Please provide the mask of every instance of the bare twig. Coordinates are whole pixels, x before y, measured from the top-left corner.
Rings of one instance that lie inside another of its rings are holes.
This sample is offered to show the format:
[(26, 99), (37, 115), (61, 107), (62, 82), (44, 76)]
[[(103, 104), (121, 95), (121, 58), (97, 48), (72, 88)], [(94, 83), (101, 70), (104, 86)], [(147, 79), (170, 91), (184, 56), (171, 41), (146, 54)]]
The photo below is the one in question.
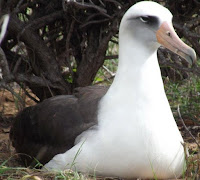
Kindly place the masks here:
[(30, 95), (30, 93), (26, 90), (27, 89), (22, 86), (20, 86), (28, 97), (32, 100), (37, 103), (41, 102), (37, 100), (37, 99)]
[(111, 39), (110, 41), (116, 44), (118, 44), (118, 41)]
[(70, 47), (69, 49), (70, 45), (70, 41), (73, 31), (75, 22), (74, 18), (70, 26), (66, 40), (66, 58), (65, 58), (67, 65), (69, 68), (69, 70), (73, 78), (74, 74), (71, 66), (70, 59)]
[(23, 104), (23, 100), (20, 95), (15, 92), (11, 86), (10, 86), (6, 83), (2, 81), (0, 81), (0, 90), (1, 88), (6, 89), (10, 92), (19, 100), (21, 104)]
[(99, 0), (100, 4), (105, 7), (105, 4), (101, 1), (103, 0)]
[(96, 5), (87, 3), (86, 2), (82, 3), (72, 0), (66, 0), (65, 3), (67, 5), (74, 5), (76, 7), (80, 9), (87, 9), (89, 8), (94, 9), (98, 11), (103, 15), (109, 18), (111, 17), (107, 14), (107, 10), (100, 7)]
[[(64, 92), (70, 92), (70, 89), (67, 89), (71, 86), (66, 86), (68, 83), (64, 81), (59, 70), (58, 63), (57, 65), (55, 54), (51, 51), (37, 34), (31, 29), (27, 29), (20, 38), (21, 41), (24, 42), (27, 47), (32, 51), (34, 55), (37, 60), (38, 65), (40, 65), (40, 70), (44, 72), (46, 77), (44, 77), (50, 81), (50, 82), (55, 84), (59, 84), (59, 91)], [(15, 17), (13, 17), (10, 21), (9, 31), (14, 35), (18, 35), (23, 29), (23, 23), (19, 21), (20, 20)], [(44, 85), (44, 82), (42, 82), (42, 85)]]
[[(200, 69), (197, 64), (196, 66), (195, 63), (192, 67), (192, 68), (185, 67), (181, 64), (178, 64), (178, 61), (176, 61), (172, 62), (168, 57), (165, 57), (164, 53), (163, 55), (163, 50), (160, 49), (158, 52), (158, 56), (160, 61), (159, 61), (161, 65), (174, 68), (174, 69), (179, 70), (183, 72), (186, 72), (193, 73), (199, 76), (200, 74)], [(174, 53), (170, 52), (168, 53), (172, 55)], [(181, 60), (179, 56), (176, 57), (179, 58), (179, 62)]]
[(193, 73), (199, 76), (200, 74), (200, 70), (198, 66), (194, 66), (193, 68), (189, 68), (181, 66), (175, 63), (173, 63), (169, 61), (164, 61), (166, 62), (162, 62), (162, 65), (167, 66), (169, 66), (177, 70), (179, 70), (183, 72), (188, 72)]
[(118, 59), (118, 55), (112, 55), (108, 56), (105, 56), (105, 60), (116, 59)]
[(198, 0), (194, 0), (194, 2), (198, 5), (200, 5), (200, 2)]
[(108, 2), (114, 3), (117, 8), (121, 8), (122, 6), (123, 5), (115, 0), (104, 0)]
[(114, 73), (107, 68), (107, 67), (103, 65), (102, 68), (105, 70), (113, 77), (115, 76), (115, 73)]
[(20, 0), (16, 6), (16, 10), (18, 10), (21, 5), (22, 4), (24, 0)]
[(46, 78), (45, 80), (42, 78), (34, 75), (22, 74), (16, 74), (14, 77), (11, 73), (7, 78), (1, 80), (0, 83), (0, 87), (2, 88), (7, 87), (7, 84), (14, 82), (27, 83), (40, 87), (45, 87), (47, 86), (51, 88), (59, 89), (60, 87), (60, 86), (53, 84), (48, 80)]
[(198, 39), (200, 37), (199, 35), (195, 35), (195, 34), (190, 32), (188, 28), (184, 26), (182, 26), (176, 23), (174, 23), (174, 27), (182, 33), (192, 45), (198, 55), (200, 56), (200, 50), (199, 46), (200, 46)]
[(84, 28), (89, 25), (94, 24), (99, 24), (104, 22), (108, 22), (110, 20), (106, 19), (101, 19), (103, 20), (96, 20), (90, 21), (81, 25), (80, 24), (80, 28)]
[(52, 91), (48, 83), (47, 82), (47, 81), (42, 73), (41, 76), (42, 77), (44, 82), (50, 93), (52, 97), (55, 96)]
[(177, 111), (180, 119), (185, 129), (189, 134), (195, 142), (200, 149), (200, 146), (198, 142), (194, 136), (192, 134), (185, 124), (183, 119), (182, 118), (180, 111), (180, 109), (179, 104), (177, 110)]
[(55, 12), (51, 14), (47, 15), (32, 21), (26, 25), (18, 35), (19, 38), (26, 30), (30, 28), (34, 29), (38, 29), (42, 27), (43, 27), (49, 23), (51, 23), (53, 21), (57, 20), (61, 18), (63, 18), (63, 11), (59, 11)]
[(185, 33), (184, 34), (184, 35), (197, 38), (200, 38), (200, 35), (196, 34), (198, 33), (193, 33), (185, 26), (181, 26), (181, 25), (177, 23), (173, 23), (174, 27), (180, 31)]
[(48, 86), (52, 88), (58, 89), (61, 87), (59, 86), (58, 86), (54, 84), (53, 85), (50, 81), (49, 82), (46, 78), (44, 83), (44, 79), (40, 77), (33, 75), (21, 74), (17, 74), (13, 80), (12, 79), (12, 83), (14, 81), (25, 83), (30, 83), (39, 87), (43, 87), (47, 85), (46, 84), (48, 84)]
[(95, 5), (93, 1), (91, 0), (88, 1), (92, 4)]
[(21, 63), (21, 59), (22, 61), (21, 57), (20, 57), (15, 64), (14, 68), (13, 69), (13, 74), (15, 74), (18, 70), (19, 67)]
[(112, 82), (112, 81), (114, 78), (114, 76), (110, 76), (112, 77), (106, 77), (104, 80), (95, 82), (93, 85), (96, 85), (101, 84), (101, 85), (105, 83), (107, 84), (108, 82)]
[(6, 79), (7, 78), (9, 77), (11, 73), (10, 72), (9, 66), (4, 52), (1, 47), (0, 50), (0, 67), (2, 70), (2, 77)]
[(86, 18), (85, 22), (87, 22), (91, 21), (91, 20), (101, 16), (101, 13), (94, 13), (90, 15)]

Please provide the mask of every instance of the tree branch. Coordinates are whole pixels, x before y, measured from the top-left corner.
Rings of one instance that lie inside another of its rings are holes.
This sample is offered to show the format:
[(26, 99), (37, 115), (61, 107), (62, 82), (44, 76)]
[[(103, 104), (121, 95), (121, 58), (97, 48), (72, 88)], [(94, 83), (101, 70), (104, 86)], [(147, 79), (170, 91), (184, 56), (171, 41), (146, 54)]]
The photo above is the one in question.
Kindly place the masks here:
[(103, 15), (109, 18), (111, 17), (107, 14), (107, 10), (100, 7), (96, 5), (87, 3), (86, 2), (82, 3), (72, 0), (66, 0), (64, 1), (65, 5), (71, 5), (79, 9), (94, 9), (98, 11)]
[(73, 31), (75, 22), (75, 20), (73, 19), (68, 32), (66, 40), (66, 58), (65, 59), (67, 64), (69, 68), (70, 73), (72, 76), (73, 78), (74, 75), (73, 70), (71, 66), (70, 59), (70, 47), (69, 49), (70, 45), (70, 40), (72, 36)]
[(118, 55), (112, 55), (108, 56), (105, 56), (105, 60), (116, 59), (118, 59)]
[[(53, 53), (46, 45), (38, 36), (36, 33), (29, 29), (28, 28), (23, 34), (24, 35), (19, 37), (19, 39), (25, 43), (28, 49), (30, 49), (32, 53), (36, 55), (35, 59), (40, 66), (40, 69), (43, 70), (43, 73), (46, 79), (49, 79), (52, 83), (56, 84), (60, 84), (62, 86), (55, 86), (63, 93), (70, 92), (71, 90), (66, 88), (68, 88), (71, 86), (66, 86), (67, 82), (65, 82), (59, 70), (58, 64), (57, 64), (55, 56)], [(23, 24), (16, 17), (12, 17), (8, 28), (9, 31), (17, 36), (18, 36), (21, 31), (22, 33), (23, 28)]]
[(200, 146), (198, 142), (194, 136), (192, 134), (185, 124), (183, 119), (182, 118), (180, 111), (180, 109), (179, 104), (177, 110), (177, 111), (180, 119), (185, 129), (189, 134), (195, 142), (197, 145), (199, 149), (200, 147)]
[(63, 18), (63, 11), (58, 11), (56, 12), (55, 12), (51, 14), (44, 16), (35, 20), (29, 22), (23, 29), (19, 34), (20, 37), (27, 29), (32, 28), (32, 30), (35, 30), (45, 26), (52, 22), (61, 18)]
[(0, 48), (0, 67), (2, 70), (2, 77), (5, 79), (9, 77), (11, 73), (9, 67), (5, 54), (1, 47)]

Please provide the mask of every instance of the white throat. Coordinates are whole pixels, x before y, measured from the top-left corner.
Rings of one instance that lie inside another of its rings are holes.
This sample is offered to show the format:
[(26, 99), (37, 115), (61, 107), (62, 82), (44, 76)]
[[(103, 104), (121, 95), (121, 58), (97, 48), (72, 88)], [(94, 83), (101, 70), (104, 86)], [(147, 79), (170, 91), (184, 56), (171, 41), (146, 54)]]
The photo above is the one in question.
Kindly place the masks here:
[[(148, 46), (144, 46), (136, 41), (132, 39), (127, 40), (125, 35), (122, 40), (120, 38), (119, 60), (120, 58), (117, 72), (113, 83), (105, 96), (102, 101), (100, 105), (100, 113), (104, 117), (99, 116), (99, 124), (106, 122), (107, 120), (106, 116), (111, 117), (111, 113), (115, 114), (115, 116), (118, 117), (120, 112), (124, 114), (130, 114), (131, 111), (136, 114), (137, 110), (145, 112), (149, 111), (149, 107), (155, 106), (155, 108), (161, 108), (163, 105), (163, 109), (167, 108), (168, 113), (170, 109), (164, 90), (160, 69), (158, 64), (157, 55), (157, 47)], [(105, 109), (113, 109), (113, 111), (108, 111)], [(116, 118), (112, 118), (115, 122)], [(127, 119), (130, 120), (130, 118)]]

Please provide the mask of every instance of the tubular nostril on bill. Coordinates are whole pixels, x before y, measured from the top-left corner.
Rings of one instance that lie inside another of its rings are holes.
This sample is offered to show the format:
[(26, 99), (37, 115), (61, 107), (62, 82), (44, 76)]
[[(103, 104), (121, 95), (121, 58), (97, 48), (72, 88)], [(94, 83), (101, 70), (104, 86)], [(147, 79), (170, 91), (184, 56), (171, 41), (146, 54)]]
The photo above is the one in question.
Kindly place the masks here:
[(171, 37), (171, 35), (170, 31), (168, 31), (166, 32), (167, 36)]

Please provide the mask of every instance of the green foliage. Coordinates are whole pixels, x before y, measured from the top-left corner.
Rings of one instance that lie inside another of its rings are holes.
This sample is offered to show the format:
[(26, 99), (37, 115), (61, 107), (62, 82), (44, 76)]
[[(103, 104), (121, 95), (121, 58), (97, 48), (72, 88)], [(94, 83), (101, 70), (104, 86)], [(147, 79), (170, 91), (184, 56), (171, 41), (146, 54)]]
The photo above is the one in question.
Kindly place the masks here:
[(191, 76), (190, 78), (175, 82), (169, 81), (166, 83), (165, 84), (165, 88), (168, 99), (173, 112), (174, 112), (176, 118), (177, 116), (177, 108), (179, 104), (181, 112), (181, 113), (183, 117), (191, 118), (189, 119), (192, 120), (197, 121), (197, 119), (200, 113), (200, 78), (196, 76), (192, 75)]
[[(105, 60), (103, 65), (99, 70), (94, 80), (93, 84), (97, 84), (101, 83), (109, 85), (111, 84), (116, 71), (117, 70), (118, 58), (113, 57), (115, 58), (111, 59), (107, 59)], [(106, 53), (107, 58), (108, 57), (119, 54), (118, 53), (118, 38), (114, 37), (113, 37), (111, 41), (109, 43), (108, 49)]]
[(6, 165), (11, 158), (8, 159), (1, 164), (0, 165), (0, 179), (14, 180), (18, 179), (25, 180), (33, 179), (32, 180), (50, 179), (55, 180), (82, 180), (87, 179), (87, 177), (75, 171), (68, 170), (62, 171), (48, 172), (43, 170), (37, 169), (32, 169), (21, 167), (10, 167)]

